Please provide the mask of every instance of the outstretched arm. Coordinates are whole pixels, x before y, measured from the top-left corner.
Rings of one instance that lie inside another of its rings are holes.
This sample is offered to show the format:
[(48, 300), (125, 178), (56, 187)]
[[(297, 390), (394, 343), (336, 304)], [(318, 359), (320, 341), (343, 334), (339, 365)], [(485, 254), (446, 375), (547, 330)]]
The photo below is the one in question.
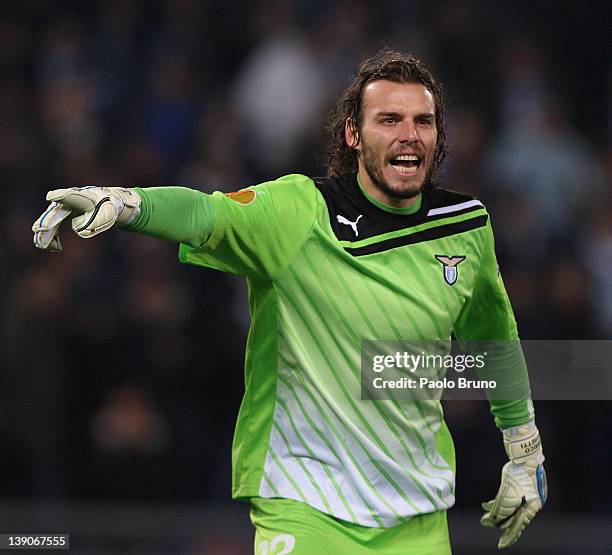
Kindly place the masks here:
[(204, 244), (212, 231), (215, 219), (213, 205), (209, 196), (198, 191), (182, 187), (165, 187), (128, 189), (116, 187), (87, 187), (52, 190), (47, 195), (47, 200), (52, 201), (47, 209), (33, 225), (34, 242), (37, 247), (54, 251), (61, 251), (59, 229), (63, 220), (70, 216), (74, 232), (84, 238), (93, 237), (115, 225), (121, 228), (168, 240), (185, 243), (197, 248)]
[(199, 265), (255, 279), (273, 279), (287, 268), (308, 237), (316, 218), (318, 206), (317, 188), (308, 176), (293, 174), (229, 194), (217, 192), (210, 195), (183, 187), (134, 188), (92, 187), (62, 189), (50, 192), (46, 197), (52, 203), (33, 226), (35, 246), (54, 251), (60, 250), (59, 229), (63, 220), (70, 216), (73, 230), (81, 237), (90, 238), (116, 225), (124, 229), (181, 243), (179, 257), (181, 261)]
[(187, 244), (196, 248), (203, 246), (208, 239), (213, 229), (215, 221), (215, 214), (212, 200), (210, 196), (199, 191), (183, 187), (157, 187), (144, 189), (138, 188), (134, 190), (141, 197), (140, 214), (126, 226), (127, 230), (141, 233), (151, 236)]

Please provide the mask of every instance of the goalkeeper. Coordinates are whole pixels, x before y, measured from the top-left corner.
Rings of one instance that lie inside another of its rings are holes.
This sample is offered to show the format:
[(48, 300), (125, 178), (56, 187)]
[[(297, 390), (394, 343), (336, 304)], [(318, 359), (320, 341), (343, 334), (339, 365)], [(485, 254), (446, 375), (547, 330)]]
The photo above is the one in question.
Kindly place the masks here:
[[(445, 555), (451, 552), (446, 513), (454, 502), (455, 476), (454, 448), (439, 401), (360, 400), (360, 356), (362, 340), (448, 340), (453, 333), (460, 340), (517, 340), (517, 329), (510, 304), (498, 272), (489, 217), (480, 201), (436, 186), (445, 151), (445, 122), (441, 88), (427, 68), (414, 57), (384, 50), (364, 62), (330, 115), (330, 152), (326, 179), (293, 174), (227, 195), (217, 192), (211, 195), (180, 187), (137, 188), (89, 187), (54, 190), (46, 196), (51, 204), (33, 226), (36, 247), (61, 251), (59, 226), (68, 217), (76, 234), (89, 239), (113, 226), (180, 243), (179, 260), (247, 277), (252, 321), (246, 352), (246, 387), (233, 440), (233, 497), (250, 501), (257, 555), (322, 555), (326, 554)], [(494, 499), (484, 504), (483, 525), (501, 528), (500, 549), (513, 544), (546, 501), (546, 485), (542, 450), (530, 399), (490, 402), (509, 460), (502, 468), (500, 489)], [(529, 388), (525, 362), (509, 364), (505, 371), (512, 382)]]

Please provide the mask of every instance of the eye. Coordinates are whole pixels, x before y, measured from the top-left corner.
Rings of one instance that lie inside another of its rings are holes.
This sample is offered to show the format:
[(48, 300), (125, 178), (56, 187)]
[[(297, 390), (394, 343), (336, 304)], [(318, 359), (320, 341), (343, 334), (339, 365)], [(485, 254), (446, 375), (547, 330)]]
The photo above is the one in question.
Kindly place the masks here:
[(421, 126), (426, 127), (430, 127), (432, 124), (433, 126), (433, 120), (432, 120), (428, 118), (419, 118), (416, 123)]
[(397, 119), (392, 117), (387, 117), (381, 120), (382, 123), (387, 125), (391, 125), (396, 123)]

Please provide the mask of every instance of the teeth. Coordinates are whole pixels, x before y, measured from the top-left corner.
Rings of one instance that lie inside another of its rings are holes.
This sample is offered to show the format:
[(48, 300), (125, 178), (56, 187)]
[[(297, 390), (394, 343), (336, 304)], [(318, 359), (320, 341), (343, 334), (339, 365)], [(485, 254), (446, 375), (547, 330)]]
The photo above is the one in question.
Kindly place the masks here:
[(395, 160), (410, 161), (419, 161), (419, 157), (415, 155), (401, 155), (394, 158)]
[(394, 166), (393, 166), (395, 170), (399, 173), (404, 174), (411, 174), (416, 173), (417, 169), (418, 169), (416, 165), (410, 167)]

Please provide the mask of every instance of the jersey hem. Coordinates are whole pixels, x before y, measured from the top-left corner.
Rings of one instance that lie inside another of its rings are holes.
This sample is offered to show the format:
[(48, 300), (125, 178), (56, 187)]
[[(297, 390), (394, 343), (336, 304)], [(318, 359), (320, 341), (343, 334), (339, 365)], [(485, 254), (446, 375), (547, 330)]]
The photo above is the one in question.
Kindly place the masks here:
[(305, 503), (299, 499), (287, 496), (279, 497), (268, 497), (264, 496), (259, 493), (249, 494), (245, 492), (240, 493), (241, 487), (237, 490), (232, 489), (232, 499), (236, 501), (248, 502), (252, 499), (256, 498), (265, 499), (284, 499), (301, 503), (322, 514), (341, 522), (366, 528), (377, 529), (388, 529), (400, 526), (411, 520), (415, 517), (423, 516), (447, 511), (454, 506), (455, 502), (454, 496), (451, 502), (441, 505), (438, 511), (427, 511), (406, 515), (402, 515), (398, 518), (378, 514), (384, 526), (377, 525), (376, 521), (367, 518), (359, 519), (359, 522), (351, 521), (328, 512), (309, 503)]

